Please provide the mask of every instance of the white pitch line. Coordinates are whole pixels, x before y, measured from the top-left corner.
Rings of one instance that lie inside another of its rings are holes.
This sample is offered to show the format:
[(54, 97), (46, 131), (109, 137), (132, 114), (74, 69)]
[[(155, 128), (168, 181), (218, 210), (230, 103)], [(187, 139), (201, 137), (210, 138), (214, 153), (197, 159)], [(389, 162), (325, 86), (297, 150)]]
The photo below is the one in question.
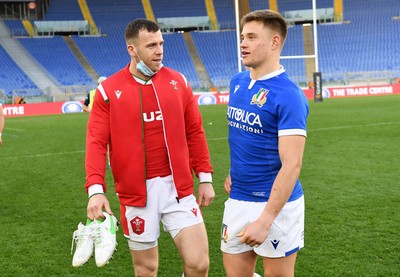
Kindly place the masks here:
[(336, 126), (324, 128), (311, 129), (307, 130), (307, 132), (320, 131), (325, 131), (341, 129), (346, 129), (360, 127), (380, 126), (387, 125), (400, 124), (400, 122), (376, 122), (378, 123), (373, 123), (357, 125), (338, 126)]
[(23, 132), (27, 131), (23, 129), (11, 128), (6, 127), (6, 128), (3, 129), (7, 131), (8, 130), (19, 132)]
[(81, 150), (77, 151), (64, 152), (50, 153), (44, 153), (40, 154), (26, 155), (22, 156), (6, 157), (2, 158), (2, 160), (18, 159), (27, 158), (36, 158), (52, 156), (59, 155), (65, 155), (70, 154), (83, 153), (86, 151), (84, 150)]
[[(387, 125), (400, 124), (400, 122), (378, 122), (376, 123), (372, 123), (360, 125), (335, 126), (335, 127), (320, 128), (307, 130), (308, 132), (319, 131), (326, 131), (340, 129), (345, 129), (359, 127), (379, 126), (383, 125)], [(63, 155), (80, 153), (84, 153), (86, 151), (84, 150), (80, 150), (76, 151), (65, 152), (49, 153), (37, 154), (21, 156), (7, 157), (2, 158), (2, 160), (7, 160), (25, 158), (32, 158), (45, 157), (57, 155)], [(208, 138), (207, 141), (227, 140), (227, 137), (219, 137), (215, 138)]]
[[(400, 122), (376, 122), (378, 123), (373, 123), (358, 125), (352, 125), (340, 126), (336, 126), (324, 128), (308, 129), (307, 132), (324, 131), (334, 130), (341, 129), (346, 129), (359, 127), (363, 127), (378, 126), (387, 125), (400, 124)], [(227, 139), (227, 137), (219, 137), (217, 138), (209, 138), (206, 140), (210, 141), (214, 141)]]

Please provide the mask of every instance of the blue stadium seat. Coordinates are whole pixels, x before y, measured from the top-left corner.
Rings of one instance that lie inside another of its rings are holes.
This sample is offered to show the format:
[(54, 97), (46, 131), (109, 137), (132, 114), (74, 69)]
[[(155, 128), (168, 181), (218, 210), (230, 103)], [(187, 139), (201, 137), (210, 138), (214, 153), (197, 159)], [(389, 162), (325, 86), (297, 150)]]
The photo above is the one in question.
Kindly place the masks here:
[(62, 37), (58, 36), (52, 38), (20, 38), (18, 40), (31, 55), (52, 75), (64, 86), (83, 85), (95, 86), (95, 84), (83, 68), (66, 44)]
[(49, 21), (72, 20), (84, 20), (84, 18), (81, 11), (79, 6), (78, 1), (53, 0), (49, 2), (49, 5), (48, 10), (44, 17), (45, 20)]
[(155, 18), (174, 17), (184, 17), (203, 16), (207, 16), (207, 12), (205, 4), (205, 1), (193, 0), (174, 0), (172, 4), (170, 1), (160, 0), (152, 0), (151, 2), (153, 11)]
[[(400, 40), (400, 20), (392, 20), (392, 16), (400, 16), (400, 1), (396, 0), (379, 1), (371, 0), (364, 0), (361, 6), (357, 1), (343, 0), (344, 18), (348, 23), (318, 24), (318, 38), (319, 68), (323, 75), (323, 80), (343, 80), (352, 76), (356, 79), (360, 72), (389, 72), (395, 77), (400, 76), (400, 48), (397, 44)], [(116, 1), (102, 0), (86, 0), (93, 18), (103, 35), (96, 37), (83, 37), (73, 36), (73, 39), (99, 75), (108, 76), (122, 68), (129, 62), (130, 58), (126, 50), (123, 32), (127, 23), (134, 19), (145, 17), (141, 1), (123, 0)], [(230, 78), (237, 72), (237, 57), (236, 32), (228, 29), (235, 28), (234, 5), (232, 0), (213, 1), (222, 31), (195, 32), (191, 33), (201, 58), (213, 84), (217, 86), (228, 86)], [(39, 39), (25, 38), (18, 39), (41, 64), (64, 85), (95, 85), (60, 37)], [(164, 34), (165, 43), (164, 64), (184, 73), (194, 88), (201, 86), (199, 78), (185, 46), (182, 34)], [(151, 2), (156, 17), (183, 16), (207, 16), (204, 1), (188, 0), (171, 1), (155, 0)], [(53, 0), (45, 17), (46, 20), (84, 20), (76, 0)], [(288, 29), (288, 37), (281, 56), (304, 55), (302, 26), (297, 25)], [(4, 51), (0, 51), (3, 66), (0, 76), (1, 85), (14, 88), (23, 87), (35, 87), (26, 76), (18, 77), (22, 72), (16, 73), (13, 83), (5, 77), (9, 72), (5, 68), (17, 66), (7, 61)], [(299, 83), (305, 83), (305, 63), (303, 59), (281, 59), (282, 64), (292, 79)], [(311, 9), (311, 0), (278, 0), (279, 11)], [(249, 0), (250, 9), (268, 8), (268, 1)], [(5, 20), (7, 26), (13, 30), (22, 29), (21, 20)], [(317, 0), (317, 8), (333, 7), (333, 0)]]
[(21, 20), (4, 20), (4, 21), (6, 25), (9, 29), (12, 36), (28, 36), (28, 33), (23, 25)]
[(91, 12), (92, 17), (96, 24), (98, 28), (100, 28), (101, 33), (113, 36), (122, 37), (123, 39), (123, 35), (126, 25), (131, 21), (138, 18), (144, 18), (146, 17), (142, 6), (141, 1), (124, 0), (113, 1), (105, 0), (88, 0), (86, 1)]
[(7, 53), (0, 44), (0, 58), (1, 62), (0, 65), (0, 89), (4, 89), (7, 95), (11, 97), (13, 89), (37, 89), (37, 87), (24, 72), (13, 60)]

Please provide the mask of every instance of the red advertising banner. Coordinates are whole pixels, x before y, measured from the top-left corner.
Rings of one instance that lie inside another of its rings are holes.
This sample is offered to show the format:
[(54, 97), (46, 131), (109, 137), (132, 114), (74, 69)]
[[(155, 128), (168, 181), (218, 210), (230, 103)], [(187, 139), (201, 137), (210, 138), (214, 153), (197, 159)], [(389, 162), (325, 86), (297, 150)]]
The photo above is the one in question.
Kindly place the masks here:
[[(3, 111), (5, 115), (9, 117), (18, 116), (31, 116), (38, 115), (57, 114), (82, 112), (82, 102), (78, 101), (70, 101), (66, 102), (41, 103), (25, 104), (3, 105)], [(323, 98), (357, 97), (360, 96), (368, 96), (387, 95), (400, 94), (400, 84), (392, 84), (390, 85), (362, 86), (334, 87), (332, 88), (323, 88), (322, 93)], [(207, 92), (205, 93), (195, 93), (194, 96), (199, 105), (206, 105), (227, 104), (229, 100), (229, 92)], [(314, 99), (314, 89), (303, 89), (307, 99)]]
[(3, 111), (4, 115), (8, 117), (19, 116), (29, 116), (40, 115), (57, 114), (77, 112), (81, 112), (83, 111), (82, 107), (82, 103), (78, 101), (69, 101), (67, 102), (61, 102), (41, 103), (23, 104), (7, 105), (3, 105)]
[[(323, 88), (322, 93), (323, 98), (336, 98), (349, 97), (368, 96), (389, 95), (396, 94), (400, 94), (400, 84), (396, 84), (386, 85), (364, 86), (355, 86), (341, 87)], [(305, 89), (304, 92), (308, 99), (314, 99), (314, 89)]]

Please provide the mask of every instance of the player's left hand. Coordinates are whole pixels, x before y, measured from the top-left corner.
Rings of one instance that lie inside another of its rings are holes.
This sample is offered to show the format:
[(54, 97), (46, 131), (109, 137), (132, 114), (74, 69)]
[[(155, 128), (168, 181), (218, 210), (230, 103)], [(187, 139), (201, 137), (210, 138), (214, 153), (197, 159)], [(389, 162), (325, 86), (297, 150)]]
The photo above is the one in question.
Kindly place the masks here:
[(215, 197), (215, 193), (213, 188), (212, 183), (200, 183), (198, 189), (198, 197), (197, 202), (199, 206), (209, 206)]
[(230, 194), (232, 183), (230, 175), (228, 175), (225, 180), (224, 183), (224, 189), (227, 194)]
[(260, 221), (256, 220), (245, 227), (241, 232), (236, 235), (237, 237), (241, 237), (240, 242), (248, 245), (253, 247), (257, 247), (264, 242), (268, 234), (269, 230), (265, 225), (260, 222)]

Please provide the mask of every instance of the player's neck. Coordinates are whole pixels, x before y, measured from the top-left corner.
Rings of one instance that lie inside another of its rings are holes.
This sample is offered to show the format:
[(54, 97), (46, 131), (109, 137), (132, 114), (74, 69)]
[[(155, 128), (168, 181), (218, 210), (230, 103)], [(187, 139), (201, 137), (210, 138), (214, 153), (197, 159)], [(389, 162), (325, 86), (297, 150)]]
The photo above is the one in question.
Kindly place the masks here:
[(250, 73), (251, 79), (256, 80), (257, 80), (264, 76), (276, 71), (280, 69), (280, 66), (279, 59), (277, 63), (265, 63), (262, 65), (258, 67), (252, 68), (250, 68)]

